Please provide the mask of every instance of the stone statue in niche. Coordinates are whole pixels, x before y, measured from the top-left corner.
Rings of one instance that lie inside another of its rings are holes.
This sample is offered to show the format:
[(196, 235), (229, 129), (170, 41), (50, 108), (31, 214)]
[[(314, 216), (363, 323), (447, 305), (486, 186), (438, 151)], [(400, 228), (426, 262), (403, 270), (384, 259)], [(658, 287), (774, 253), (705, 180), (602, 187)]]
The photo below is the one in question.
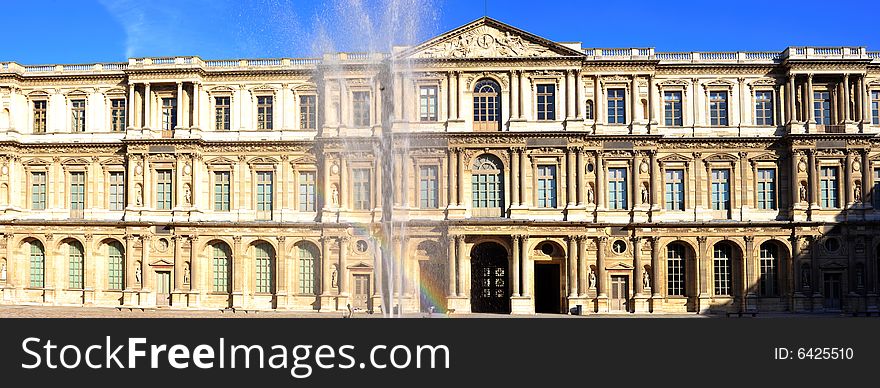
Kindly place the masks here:
[(643, 270), (643, 288), (650, 288), (650, 276), (648, 272), (644, 269)]
[(185, 205), (190, 205), (192, 202), (192, 192), (189, 184), (185, 184), (184, 195), (184, 201)]
[(799, 189), (799, 193), (800, 201), (802, 201), (802, 202), (807, 200), (807, 188), (805, 183), (801, 182)]
[(339, 206), (339, 194), (336, 184), (332, 186), (331, 195), (332, 206), (337, 207)]
[(1, 265), (0, 263), (0, 281), (6, 281), (7, 277), (7, 265), (4, 261)]
[(190, 270), (188, 262), (185, 266), (183, 276), (183, 284), (189, 284), (190, 282)]
[(647, 187), (643, 187), (641, 191), (642, 201), (642, 203), (646, 204), (649, 203), (650, 198), (650, 194), (648, 189)]
[(594, 289), (596, 286), (596, 276), (593, 270), (591, 268), (589, 275), (589, 288)]
[(141, 269), (139, 263), (135, 270), (135, 280), (136, 284), (141, 284), (142, 282), (142, 274)]
[(810, 286), (810, 271), (809, 267), (803, 267), (802, 270), (802, 287), (805, 288), (809, 288)]
[(861, 186), (860, 182), (856, 182), (855, 186), (854, 187), (854, 199), (857, 203), (862, 201), (862, 195)]
[(593, 204), (594, 202), (594, 191), (592, 186), (591, 184), (588, 188), (587, 195), (587, 200), (589, 204)]
[(137, 185), (136, 186), (135, 199), (137, 207), (138, 206), (143, 206), (143, 194), (142, 189), (140, 184), (139, 184)]
[(331, 276), (331, 287), (333, 288), (337, 288), (338, 286), (338, 273), (337, 268), (335, 265), (332, 267)]

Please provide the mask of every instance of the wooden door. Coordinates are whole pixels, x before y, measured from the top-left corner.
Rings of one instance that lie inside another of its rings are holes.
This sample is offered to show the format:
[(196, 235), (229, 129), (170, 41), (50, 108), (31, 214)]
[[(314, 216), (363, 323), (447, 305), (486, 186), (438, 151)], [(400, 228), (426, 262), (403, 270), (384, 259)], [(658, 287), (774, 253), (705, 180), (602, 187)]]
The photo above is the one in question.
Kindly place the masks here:
[(627, 277), (625, 276), (611, 276), (611, 294), (610, 309), (613, 311), (627, 311), (628, 290)]
[(841, 273), (826, 273), (824, 276), (824, 286), (825, 308), (831, 310), (837, 310), (841, 309)]
[(171, 275), (170, 271), (161, 271), (156, 273), (156, 304), (159, 306), (166, 306), (170, 305), (170, 301), (171, 279)]
[(353, 274), (354, 288), (352, 304), (352, 308), (357, 308), (365, 310), (369, 310), (370, 290), (370, 275), (362, 274)]

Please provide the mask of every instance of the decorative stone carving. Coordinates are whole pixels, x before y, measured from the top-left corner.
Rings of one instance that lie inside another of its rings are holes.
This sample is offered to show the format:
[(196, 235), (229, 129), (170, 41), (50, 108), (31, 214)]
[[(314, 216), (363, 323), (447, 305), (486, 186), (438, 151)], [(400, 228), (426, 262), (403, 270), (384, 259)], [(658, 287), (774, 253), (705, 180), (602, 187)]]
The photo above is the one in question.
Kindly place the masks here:
[(439, 42), (414, 55), (417, 58), (474, 58), (527, 57), (558, 57), (559, 55), (548, 48), (528, 41), (523, 38), (508, 31), (503, 32), (495, 28), (484, 25), (469, 31), (465, 32), (444, 42)]

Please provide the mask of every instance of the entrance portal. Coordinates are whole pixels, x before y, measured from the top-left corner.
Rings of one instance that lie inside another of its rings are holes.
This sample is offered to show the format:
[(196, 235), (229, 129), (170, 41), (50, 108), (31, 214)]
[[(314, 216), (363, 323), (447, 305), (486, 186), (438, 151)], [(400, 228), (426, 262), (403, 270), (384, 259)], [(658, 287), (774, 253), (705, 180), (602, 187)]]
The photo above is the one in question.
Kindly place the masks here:
[(824, 273), (824, 290), (825, 302), (824, 307), (828, 310), (841, 310), (841, 273)]
[(471, 308), (473, 312), (492, 313), (510, 313), (510, 292), (508, 282), (508, 255), (505, 247), (493, 242), (479, 244), (474, 247), (471, 253)]
[(171, 275), (170, 271), (157, 271), (156, 274), (156, 306), (166, 306), (170, 305), (170, 301), (171, 297), (170, 293), (171, 287)]
[(353, 277), (354, 286), (352, 298), (352, 308), (354, 309), (369, 310), (370, 292), (370, 275), (364, 274), (355, 274)]
[(536, 263), (534, 276), (535, 282), (535, 313), (561, 313), (560, 274), (560, 266), (555, 263)]
[(616, 275), (611, 277), (611, 288), (610, 311), (628, 311), (628, 277)]

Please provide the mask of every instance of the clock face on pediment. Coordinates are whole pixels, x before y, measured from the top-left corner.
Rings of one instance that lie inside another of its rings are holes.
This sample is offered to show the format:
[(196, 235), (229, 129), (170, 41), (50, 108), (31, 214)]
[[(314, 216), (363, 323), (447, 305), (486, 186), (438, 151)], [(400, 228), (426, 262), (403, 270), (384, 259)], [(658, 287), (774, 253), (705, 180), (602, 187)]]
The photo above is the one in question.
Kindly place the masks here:
[(562, 57), (583, 56), (580, 52), (564, 46), (528, 33), (489, 18), (482, 18), (476, 21), (414, 47), (402, 53), (401, 57), (414, 59), (433, 58), (439, 59), (474, 58), (503, 58)]

